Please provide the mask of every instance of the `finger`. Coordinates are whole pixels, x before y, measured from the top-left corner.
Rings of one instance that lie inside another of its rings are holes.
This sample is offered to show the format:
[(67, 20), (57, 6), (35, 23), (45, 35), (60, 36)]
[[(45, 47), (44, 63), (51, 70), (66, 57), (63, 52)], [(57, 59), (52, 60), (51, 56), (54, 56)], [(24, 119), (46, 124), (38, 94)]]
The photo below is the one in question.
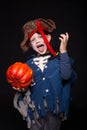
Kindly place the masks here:
[(67, 31), (66, 33), (66, 35), (67, 41), (69, 39), (69, 35)]
[(60, 37), (59, 36), (59, 40), (62, 41), (64, 39)]
[(20, 91), (20, 89), (15, 87), (11, 87), (15, 90)]
[(64, 38), (65, 36), (65, 34), (60, 34), (60, 37)]

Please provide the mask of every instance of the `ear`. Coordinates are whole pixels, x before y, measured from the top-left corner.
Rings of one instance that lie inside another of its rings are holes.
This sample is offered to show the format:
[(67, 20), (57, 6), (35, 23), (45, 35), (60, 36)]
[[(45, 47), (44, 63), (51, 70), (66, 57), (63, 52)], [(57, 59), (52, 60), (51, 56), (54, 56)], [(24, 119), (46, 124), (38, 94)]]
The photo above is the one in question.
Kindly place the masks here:
[(49, 34), (47, 35), (46, 36), (49, 42), (51, 41), (51, 35)]

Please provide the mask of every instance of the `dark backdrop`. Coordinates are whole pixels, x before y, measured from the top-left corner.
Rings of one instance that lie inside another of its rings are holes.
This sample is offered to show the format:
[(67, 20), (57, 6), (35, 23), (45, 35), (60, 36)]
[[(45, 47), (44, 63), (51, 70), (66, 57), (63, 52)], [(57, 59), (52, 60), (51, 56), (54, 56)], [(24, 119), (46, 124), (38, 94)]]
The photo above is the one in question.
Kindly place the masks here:
[(20, 42), (21, 42), (23, 38), (22, 29), (23, 24), (29, 20), (42, 17), (43, 18), (49, 18), (53, 19), (56, 23), (57, 27), (56, 33), (54, 34), (58, 35), (61, 33), (66, 33), (64, 32), (68, 31), (70, 36), (68, 47), (68, 51), (71, 57), (75, 59), (75, 62), (74, 67), (78, 75), (78, 78), (74, 85), (72, 89), (72, 101), (70, 109), (70, 115), (68, 120), (63, 123), (62, 130), (66, 129), (68, 130), (79, 129), (79, 130), (86, 127), (86, 113), (87, 105), (86, 101), (87, 97), (86, 90), (87, 90), (86, 81), (86, 50), (86, 21), (86, 9), (84, 1), (82, 2), (61, 1), (61, 2), (54, 0), (56, 1), (31, 1), (30, 3), (30, 0), (20, 1), (17, 2), (16, 0), (12, 1), (6, 0), (8, 1), (2, 1), (2, 3), (0, 3), (0, 58), (0, 110), (0, 129), (3, 130), (7, 130), (5, 129), (12, 130), (23, 130), (27, 129), (26, 126), (26, 122), (22, 120), (22, 118), (20, 114), (13, 108), (13, 97), (15, 92), (7, 82), (6, 79), (6, 71), (9, 66), (13, 63), (17, 61), (25, 61), (26, 58), (28, 54), (24, 55), (21, 50), (20, 47)]

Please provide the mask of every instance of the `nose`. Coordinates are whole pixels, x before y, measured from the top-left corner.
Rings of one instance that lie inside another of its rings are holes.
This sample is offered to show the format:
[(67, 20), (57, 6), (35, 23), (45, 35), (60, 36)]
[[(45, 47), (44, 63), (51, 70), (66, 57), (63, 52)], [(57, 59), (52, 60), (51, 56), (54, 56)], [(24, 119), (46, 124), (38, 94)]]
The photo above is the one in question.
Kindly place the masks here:
[(36, 38), (35, 41), (37, 43), (39, 43), (39, 38)]

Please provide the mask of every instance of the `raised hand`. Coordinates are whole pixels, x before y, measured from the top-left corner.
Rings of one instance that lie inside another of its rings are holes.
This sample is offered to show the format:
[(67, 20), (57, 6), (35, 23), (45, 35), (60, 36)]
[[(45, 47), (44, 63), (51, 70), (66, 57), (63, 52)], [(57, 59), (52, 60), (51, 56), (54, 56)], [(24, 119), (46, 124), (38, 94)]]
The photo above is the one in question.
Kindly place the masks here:
[(60, 53), (63, 53), (67, 51), (67, 45), (69, 38), (69, 34), (67, 32), (64, 34), (60, 34), (59, 38), (60, 42), (60, 48), (59, 49)]

